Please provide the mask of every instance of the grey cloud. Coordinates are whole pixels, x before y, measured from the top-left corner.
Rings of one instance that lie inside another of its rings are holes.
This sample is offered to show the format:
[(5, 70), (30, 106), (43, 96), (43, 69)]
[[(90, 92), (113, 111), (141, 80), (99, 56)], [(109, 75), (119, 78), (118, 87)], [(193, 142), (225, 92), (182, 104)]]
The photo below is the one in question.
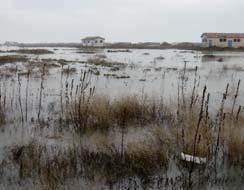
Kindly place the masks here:
[(100, 35), (105, 37), (109, 41), (167, 41), (171, 42), (178, 41), (200, 41), (199, 35), (203, 32), (244, 32), (244, 25), (242, 25), (244, 14), (242, 10), (244, 3), (242, 0), (148, 0), (44, 0), (40, 1), (36, 0), (0, 0), (0, 22), (1, 26), (0, 35), (0, 42), (11, 40), (23, 42), (60, 42), (79, 41), (80, 37), (88, 35)]

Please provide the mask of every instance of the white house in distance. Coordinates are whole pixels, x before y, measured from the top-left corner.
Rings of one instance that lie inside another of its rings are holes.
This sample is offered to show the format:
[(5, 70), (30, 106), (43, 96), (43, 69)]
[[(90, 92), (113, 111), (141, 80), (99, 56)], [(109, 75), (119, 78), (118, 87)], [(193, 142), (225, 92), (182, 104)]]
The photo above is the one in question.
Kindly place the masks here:
[(104, 44), (105, 38), (98, 36), (90, 36), (92, 37), (87, 37), (82, 39), (81, 42), (82, 40), (82, 46), (87, 47), (104, 47), (105, 43)]
[(212, 47), (229, 48), (239, 48), (244, 47), (244, 33), (204, 33), (201, 35), (202, 41), (202, 46), (205, 47)]

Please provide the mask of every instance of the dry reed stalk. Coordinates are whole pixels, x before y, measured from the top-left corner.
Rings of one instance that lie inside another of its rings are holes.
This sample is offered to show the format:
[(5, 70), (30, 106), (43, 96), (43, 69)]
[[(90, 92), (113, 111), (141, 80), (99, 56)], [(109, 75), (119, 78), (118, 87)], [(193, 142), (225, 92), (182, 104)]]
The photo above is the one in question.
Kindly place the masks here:
[(190, 105), (190, 109), (192, 109), (195, 98), (195, 92), (196, 94), (195, 90), (196, 92), (197, 78), (197, 72), (198, 68), (196, 65), (195, 69), (194, 82), (194, 83), (192, 92)]
[(43, 92), (42, 94), (44, 87), (44, 83), (45, 69), (45, 64), (43, 64), (43, 67), (41, 77), (40, 90), (39, 99), (38, 114), (38, 120), (40, 123), (40, 117), (42, 106), (42, 98)]
[(186, 67), (187, 61), (184, 61), (184, 66), (183, 73), (181, 77), (181, 90), (182, 102), (183, 106), (182, 104), (183, 108), (183, 111), (186, 107), (185, 98), (185, 92), (184, 91), (186, 78), (185, 77), (186, 71)]
[(225, 115), (224, 110), (225, 102), (227, 98), (229, 87), (229, 82), (226, 87), (225, 93), (223, 93), (223, 99), (222, 97), (221, 105), (218, 118), (218, 126), (217, 139), (214, 155), (214, 160), (215, 176), (215, 181), (217, 178), (217, 158), (219, 150), (220, 143), (220, 139), (221, 131), (222, 127), (223, 127), (226, 114)]
[(63, 120), (61, 118), (63, 118), (63, 64), (61, 65), (61, 69), (60, 84), (60, 104), (61, 112), (60, 121)]
[(237, 85), (236, 92), (234, 96), (234, 99), (232, 107), (231, 114), (233, 117), (233, 114), (236, 102), (239, 92), (240, 82), (242, 81), (239, 80)]
[[(199, 144), (201, 136), (199, 135), (199, 131), (201, 124), (202, 118), (203, 120), (204, 106), (205, 96), (207, 88), (206, 85), (203, 90), (202, 97), (201, 106), (199, 115), (197, 124), (195, 133), (194, 137), (193, 146), (193, 157), (197, 156), (196, 155), (196, 151), (198, 143)], [(191, 185), (191, 178), (194, 167), (194, 163), (193, 161), (190, 167), (188, 180), (189, 184), (190, 187)]]
[(30, 70), (28, 70), (27, 76), (26, 91), (26, 96), (25, 107), (25, 111), (26, 115), (25, 113), (25, 119), (27, 123), (28, 117), (28, 100), (29, 86), (30, 72)]
[(21, 113), (21, 120), (23, 125), (24, 120), (24, 116), (23, 111), (21, 99), (21, 86), (20, 75), (18, 75), (18, 81), (19, 87), (18, 85), (19, 89), (18, 87), (19, 91), (19, 94), (18, 95), (19, 99), (18, 97), (19, 103), (19, 105)]

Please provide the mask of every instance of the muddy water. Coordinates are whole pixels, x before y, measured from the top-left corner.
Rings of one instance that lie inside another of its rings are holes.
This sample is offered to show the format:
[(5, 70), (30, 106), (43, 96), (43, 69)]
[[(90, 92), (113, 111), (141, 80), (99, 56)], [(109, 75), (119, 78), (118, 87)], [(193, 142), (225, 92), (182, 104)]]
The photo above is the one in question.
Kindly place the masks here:
[[(200, 95), (203, 87), (207, 85), (207, 90), (210, 94), (210, 105), (212, 110), (219, 109), (221, 102), (222, 95), (228, 82), (230, 85), (230, 102), (235, 93), (235, 90), (238, 80), (244, 81), (244, 53), (240, 52), (207, 52), (172, 50), (131, 50), (131, 52), (126, 52), (108, 53), (107, 50), (100, 50), (93, 54), (77, 53), (78, 50), (70, 48), (44, 48), (55, 52), (54, 54), (38, 55), (25, 55), (32, 59), (64, 59), (73, 62), (63, 66), (65, 70), (68, 67), (77, 69), (75, 72), (69, 75), (61, 75), (61, 67), (57, 68), (50, 68), (48, 74), (44, 75), (41, 105), (41, 116), (45, 126), (59, 126), (57, 117), (60, 117), (61, 101), (65, 103), (66, 84), (70, 85), (72, 80), (74, 80), (74, 86), (80, 82), (81, 71), (96, 67), (101, 75), (93, 75), (91, 79), (91, 86), (96, 86), (96, 94), (101, 94), (114, 98), (127, 95), (147, 96), (154, 99), (166, 102), (176, 102), (178, 91), (178, 87), (181, 83), (180, 77), (185, 71), (185, 80), (184, 85), (186, 96), (191, 94), (193, 86), (195, 74), (194, 68), (197, 66), (197, 84), (199, 83), (197, 89)], [(1, 152), (0, 159), (4, 158), (3, 148), (17, 144), (25, 144), (34, 138), (49, 144), (72, 144), (75, 137), (69, 130), (60, 133), (55, 129), (48, 127), (42, 130), (36, 127), (36, 122), (39, 110), (41, 82), (41, 71), (37, 69), (36, 73), (31, 76), (28, 84), (26, 75), (22, 75), (18, 79), (18, 74), (27, 70), (26, 63), (19, 63), (5, 64), (0, 67), (1, 73), (1, 91), (2, 97), (6, 97), (5, 107), (8, 116), (6, 126), (3, 126), (0, 135), (0, 144)], [(111, 68), (100, 66), (88, 65), (83, 62), (98, 55), (106, 55), (106, 61), (127, 63), (127, 66), (116, 71), (111, 71)], [(125, 139), (126, 143), (146, 139), (149, 131), (131, 128)], [(102, 184), (98, 181), (90, 184), (78, 179), (76, 183), (73, 187), (65, 187), (71, 189), (76, 189), (79, 187), (92, 189), (102, 189)], [(92, 140), (96, 139), (96, 134), (85, 136), (82, 140), (82, 145), (96, 150)], [(120, 141), (120, 132), (114, 131), (110, 131), (109, 138), (111, 142), (118, 146)], [(244, 83), (241, 82), (240, 89), (240, 94), (238, 97), (238, 105), (244, 105)], [(14, 68), (18, 65), (18, 72), (11, 74), (8, 78), (3, 73), (9, 68)], [(118, 76), (129, 76), (129, 78), (121, 79), (103, 76), (107, 74), (115, 74)], [(171, 170), (168, 175), (178, 176), (178, 171), (172, 163)], [(221, 186), (213, 187), (207, 185), (204, 189), (228, 189)], [(129, 182), (127, 180), (126, 185), (120, 183), (114, 188), (125, 189)], [(10, 189), (15, 189), (15, 185), (11, 186), (7, 185), (3, 188)], [(17, 48), (0, 47), (0, 50), (16, 49)], [(27, 114), (27, 121), (21, 122), (22, 117), (21, 109), (25, 120)], [(15, 53), (1, 53), (1, 55), (12, 55)], [(149, 187), (146, 189), (161, 189), (156, 187)], [(139, 185), (135, 189), (142, 189), (143, 187)], [(26, 92), (27, 84), (29, 90), (26, 97)], [(135, 188), (132, 184), (130, 188)]]

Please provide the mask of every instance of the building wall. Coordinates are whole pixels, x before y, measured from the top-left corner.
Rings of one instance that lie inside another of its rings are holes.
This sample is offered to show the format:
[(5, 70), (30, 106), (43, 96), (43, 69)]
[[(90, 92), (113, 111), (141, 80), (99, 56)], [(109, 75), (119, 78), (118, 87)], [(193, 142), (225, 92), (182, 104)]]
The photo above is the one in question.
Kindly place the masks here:
[(205, 47), (209, 47), (209, 41), (212, 40), (212, 46), (215, 47), (223, 47), (221, 48), (229, 47), (228, 45), (228, 41), (231, 40), (232, 42), (232, 46), (233, 48), (237, 48), (244, 47), (244, 38), (240, 38), (240, 42), (234, 42), (234, 38), (226, 38), (226, 42), (220, 42), (220, 38), (209, 38), (203, 37), (202, 40), (205, 39), (206, 41), (207, 42), (202, 42), (202, 46)]
[(104, 40), (102, 39), (96, 39), (92, 40), (82, 40), (82, 45), (88, 47), (103, 47), (104, 45)]

